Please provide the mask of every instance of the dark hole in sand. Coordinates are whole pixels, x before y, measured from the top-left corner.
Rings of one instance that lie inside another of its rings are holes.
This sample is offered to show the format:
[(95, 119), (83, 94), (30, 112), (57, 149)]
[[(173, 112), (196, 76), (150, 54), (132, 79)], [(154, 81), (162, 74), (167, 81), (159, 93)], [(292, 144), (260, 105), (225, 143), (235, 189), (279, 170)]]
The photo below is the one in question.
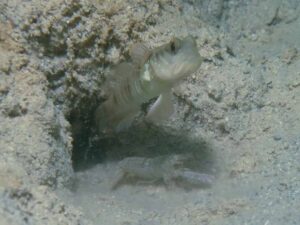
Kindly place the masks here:
[(191, 138), (189, 134), (183, 131), (173, 130), (167, 129), (160, 126), (155, 126), (139, 121), (133, 125), (130, 129), (116, 134), (99, 134), (95, 126), (95, 122), (91, 113), (89, 117), (77, 117), (78, 113), (74, 112), (70, 118), (73, 131), (73, 167), (75, 171), (81, 171), (89, 169), (94, 166), (101, 163), (119, 162), (129, 157), (142, 157), (147, 159), (151, 159), (162, 156), (170, 157), (176, 154), (191, 156), (185, 166), (190, 170), (205, 174), (215, 175), (218, 170), (216, 166), (213, 148), (208, 142), (199, 137), (199, 139)]
[(73, 110), (70, 116), (69, 120), (71, 124), (72, 128), (73, 147), (72, 156), (72, 162), (74, 170), (77, 171), (87, 169), (94, 165), (103, 161), (105, 157), (105, 153), (103, 148), (101, 147), (102, 143), (98, 139), (98, 135), (96, 132), (95, 122), (93, 118), (93, 113), (94, 109), (89, 111), (91, 112), (85, 115), (81, 115), (77, 110)]

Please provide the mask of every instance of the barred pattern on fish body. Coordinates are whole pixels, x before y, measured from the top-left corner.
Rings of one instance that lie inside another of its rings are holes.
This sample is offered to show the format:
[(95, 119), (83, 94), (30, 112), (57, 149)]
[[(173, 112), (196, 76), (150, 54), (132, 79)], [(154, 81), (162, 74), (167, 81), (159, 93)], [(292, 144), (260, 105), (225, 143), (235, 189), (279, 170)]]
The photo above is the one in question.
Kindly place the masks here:
[(100, 132), (109, 129), (116, 131), (129, 127), (136, 114), (140, 111), (140, 105), (155, 97), (160, 96), (150, 109), (146, 118), (153, 122), (168, 118), (173, 113), (173, 108), (171, 100), (172, 96), (171, 93), (172, 87), (182, 79), (196, 71), (199, 67), (202, 60), (199, 54), (194, 38), (189, 36), (181, 40), (176, 38), (169, 43), (150, 51), (147, 47), (140, 43), (133, 46), (131, 52), (132, 62), (122, 63), (116, 67), (114, 73), (120, 78), (112, 89), (108, 100), (98, 107), (95, 114), (96, 121)]

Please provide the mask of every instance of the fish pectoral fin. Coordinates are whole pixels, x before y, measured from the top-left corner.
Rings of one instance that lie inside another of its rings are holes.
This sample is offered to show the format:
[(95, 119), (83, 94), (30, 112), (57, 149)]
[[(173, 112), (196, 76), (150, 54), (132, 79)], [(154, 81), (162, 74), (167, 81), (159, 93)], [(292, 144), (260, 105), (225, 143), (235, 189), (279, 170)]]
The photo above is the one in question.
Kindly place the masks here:
[(174, 108), (172, 102), (172, 94), (171, 90), (168, 90), (160, 95), (153, 105), (151, 107), (146, 117), (146, 120), (153, 122), (158, 122), (167, 119), (173, 114), (174, 110)]

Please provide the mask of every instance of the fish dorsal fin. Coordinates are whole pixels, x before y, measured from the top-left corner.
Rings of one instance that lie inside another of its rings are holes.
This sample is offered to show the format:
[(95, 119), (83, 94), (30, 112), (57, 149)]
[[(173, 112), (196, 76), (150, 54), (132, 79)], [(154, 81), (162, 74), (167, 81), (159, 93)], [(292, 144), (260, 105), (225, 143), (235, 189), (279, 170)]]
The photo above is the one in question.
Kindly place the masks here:
[(139, 42), (132, 45), (130, 50), (130, 54), (133, 64), (139, 68), (144, 65), (144, 64), (149, 58), (151, 54), (151, 52), (148, 48), (148, 47), (144, 45), (145, 44)]

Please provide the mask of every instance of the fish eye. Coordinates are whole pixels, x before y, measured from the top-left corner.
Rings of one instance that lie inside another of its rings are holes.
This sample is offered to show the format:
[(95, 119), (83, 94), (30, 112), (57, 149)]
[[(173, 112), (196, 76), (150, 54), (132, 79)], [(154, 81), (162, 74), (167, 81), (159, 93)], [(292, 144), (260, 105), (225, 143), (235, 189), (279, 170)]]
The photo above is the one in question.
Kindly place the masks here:
[(176, 54), (178, 51), (180, 47), (180, 43), (178, 39), (176, 38), (174, 38), (170, 43), (170, 50), (172, 54)]
[(175, 43), (173, 40), (171, 43), (171, 52), (174, 53), (175, 53), (176, 48)]

